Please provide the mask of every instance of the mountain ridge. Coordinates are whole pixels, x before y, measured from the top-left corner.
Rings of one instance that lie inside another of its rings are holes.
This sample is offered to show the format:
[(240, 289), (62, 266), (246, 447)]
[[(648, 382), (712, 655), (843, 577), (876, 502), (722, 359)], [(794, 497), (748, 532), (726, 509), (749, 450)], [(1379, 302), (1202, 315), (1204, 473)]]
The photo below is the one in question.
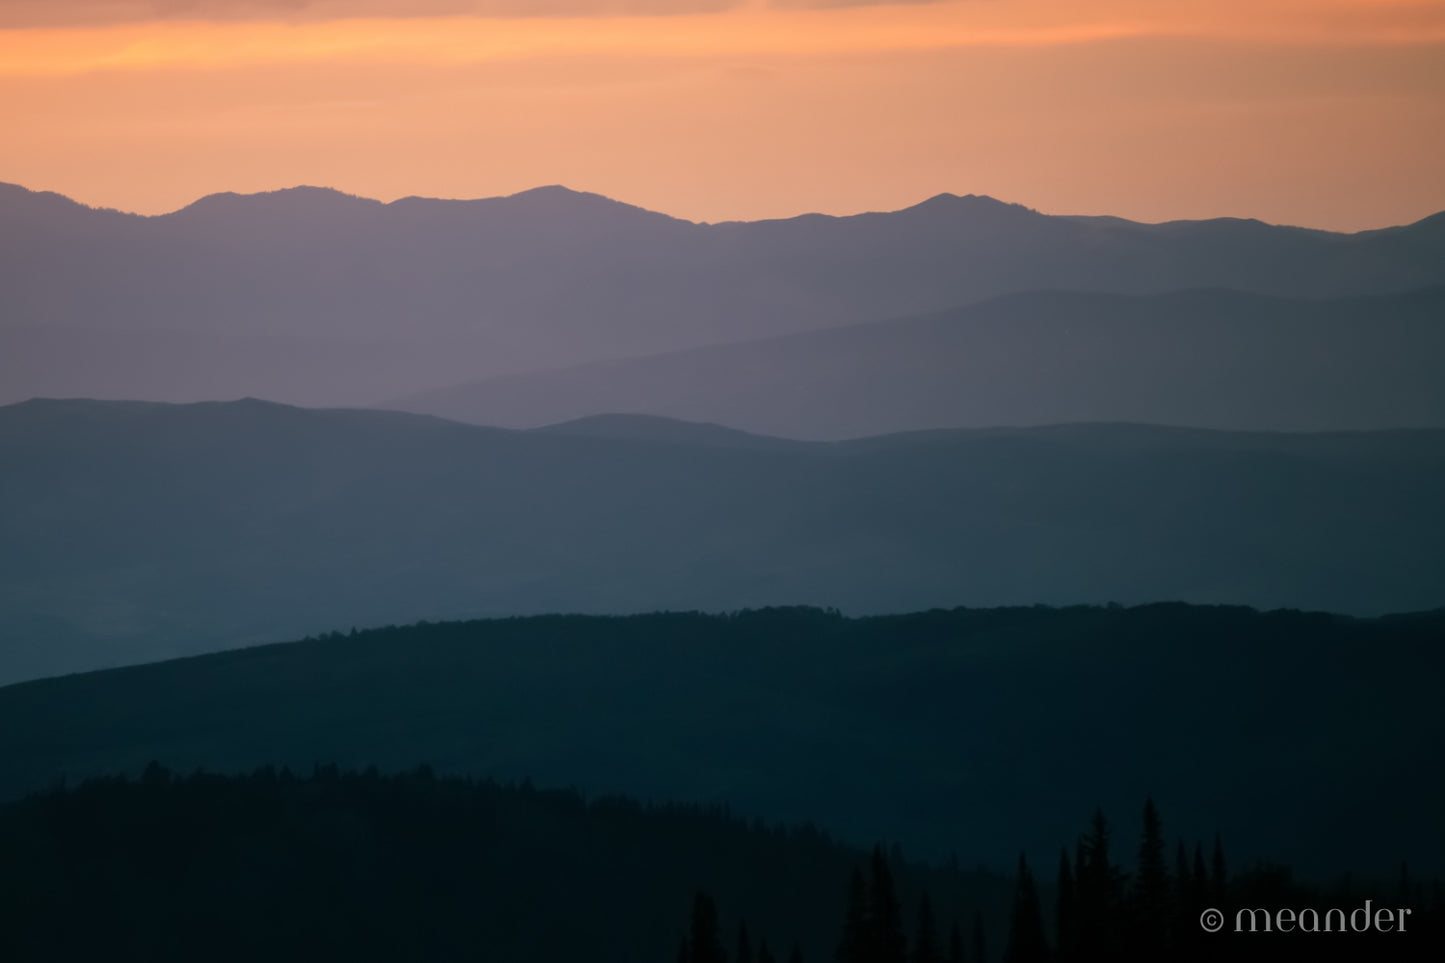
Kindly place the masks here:
[(566, 611), (610, 613), (813, 604), (863, 614), (943, 606), (1181, 601), (1377, 613), (1438, 607), (1445, 556), (1445, 430), (1294, 435), (1212, 433), (1145, 426), (1097, 425), (895, 436), (832, 444), (752, 438), (712, 427), (618, 418), (551, 431), (493, 429), (400, 412), (302, 409), (264, 402), (147, 405), (69, 401), (0, 407), (0, 599), (0, 682), (263, 642), (346, 625)]
[(1262, 296), (1315, 299), (1400, 293), (1445, 282), (1445, 219), (1360, 234), (1334, 234), (1231, 220), (1142, 224), (1120, 219), (1049, 215), (985, 197), (941, 194), (900, 211), (712, 224), (693, 223), (558, 185), (505, 197), (467, 201), (404, 198), (387, 204), (314, 187), (250, 195), (213, 195), (175, 213), (150, 218), (96, 210), (15, 187), (0, 192), (0, 402), (60, 394), (186, 401), (250, 394), (308, 406), (363, 405), (469, 381), (928, 314), (1028, 291), (1057, 290), (1144, 296), (1197, 288), (1226, 288)]
[(1445, 363), (1445, 287), (1435, 286), (1406, 293), (1321, 299), (1276, 297), (1215, 288), (1145, 295), (1043, 290), (1008, 294), (947, 311), (496, 378), (376, 402), (375, 406), (425, 412), (466, 421), (522, 428), (604, 412), (623, 411), (722, 424), (760, 434), (822, 441), (933, 428), (1041, 425), (1062, 422), (1141, 421), (1224, 430), (1320, 431), (1445, 425), (1445, 396), (1436, 373)]
[[(310, 767), (316, 760), (387, 770), (429, 762), (442, 772), (566, 783), (589, 791), (727, 804), (749, 817), (811, 821), (856, 840), (897, 839), (911, 852), (943, 857), (951, 848), (976, 861), (1004, 867), (1024, 845), (1048, 858), (1079, 831), (1081, 814), (1100, 806), (1122, 826), (1147, 795), (1171, 818), (1171, 834), (1208, 838), (1223, 831), (1240, 866), (1259, 858), (1288, 858), (1302, 871), (1425, 869), (1445, 859), (1445, 836), (1437, 815), (1445, 784), (1438, 767), (1422, 766), (1443, 731), (1433, 689), (1442, 661), (1439, 613), (1380, 619), (1170, 603), (1135, 606), (953, 608), (860, 618), (795, 606), (717, 614), (661, 612), (610, 618), (558, 615), (343, 630), (300, 641), (0, 687), (0, 800), (56, 781), (142, 769), (153, 758), (182, 770), (232, 771), (264, 764)], [(1365, 812), (1378, 831), (1351, 834)], [(1230, 759), (1230, 767), (1200, 766), (1199, 758)]]
[(28, 196), (48, 202), (57, 198), (86, 211), (123, 214), (127, 217), (150, 220), (166, 218), (202, 206), (219, 203), (264, 202), (293, 197), (327, 197), (384, 208), (415, 202), (468, 205), (497, 201), (546, 200), (599, 201), (696, 226), (719, 226), (789, 222), (803, 219), (846, 220), (856, 218), (966, 206), (998, 212), (1026, 213), (1043, 217), (1151, 227), (1211, 224), (1245, 224), (1345, 237), (1401, 230), (1445, 220), (1445, 211), (1434, 212), (1402, 224), (1348, 231), (1272, 222), (1256, 218), (1229, 215), (1144, 221), (1113, 215), (1083, 214), (1047, 214), (1020, 202), (1007, 201), (985, 194), (939, 192), (912, 204), (884, 210), (872, 209), (843, 214), (811, 212), (767, 218), (694, 221), (623, 201), (598, 192), (577, 189), (560, 184), (540, 185), (508, 194), (473, 197), (446, 197), (410, 194), (386, 201), (328, 186), (306, 184), (249, 192), (219, 191), (204, 195), (173, 210), (148, 215), (102, 205), (89, 205), (56, 191), (32, 189), (17, 183), (0, 181), (0, 198)]

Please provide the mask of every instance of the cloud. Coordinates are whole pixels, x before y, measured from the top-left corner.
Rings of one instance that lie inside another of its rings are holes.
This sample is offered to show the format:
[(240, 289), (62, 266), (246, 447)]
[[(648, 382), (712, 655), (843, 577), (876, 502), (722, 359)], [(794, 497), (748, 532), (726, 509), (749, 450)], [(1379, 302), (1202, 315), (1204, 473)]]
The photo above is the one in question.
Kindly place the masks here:
[(0, 0), (0, 29), (93, 26), (166, 21), (319, 21), (356, 18), (405, 18), (455, 16), (526, 17), (580, 17), (683, 14), (718, 11), (736, 6), (747, 0)]
[(767, 6), (783, 9), (818, 9), (865, 6), (910, 6), (949, 2), (949, 0), (767, 0)]

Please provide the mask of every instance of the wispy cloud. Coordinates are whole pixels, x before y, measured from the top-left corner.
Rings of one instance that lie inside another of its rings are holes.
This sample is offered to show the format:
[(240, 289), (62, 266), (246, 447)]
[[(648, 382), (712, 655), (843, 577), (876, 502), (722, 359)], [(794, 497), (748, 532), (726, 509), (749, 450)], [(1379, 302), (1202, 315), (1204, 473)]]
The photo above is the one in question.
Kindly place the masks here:
[(1347, 229), (1402, 222), (1445, 207), (1445, 121), (1445, 2), (1420, 0), (945, 0), (931, 3), (839, 3), (834, 0), (192, 0), (45, 0), (69, 25), (14, 27), (40, 0), (0, 0), (11, 25), (0, 36), (0, 180), (59, 190), (95, 203), (155, 213), (215, 190), (258, 190), (311, 181), (374, 196), (482, 196), (556, 182), (592, 189), (685, 216), (709, 220), (900, 206), (941, 190), (986, 192), (1055, 210), (1114, 212), (1153, 220), (1227, 213)]
[(4, 0), (0, 5), (0, 28), (101, 26), (114, 24), (189, 21), (228, 23), (252, 21), (310, 22), (343, 19), (370, 18), (403, 19), (460, 16), (503, 17), (555, 17), (652, 16), (716, 11), (743, 4), (748, 0)]
[[(73, 5), (153, 10), (156, 16), (179, 17), (105, 26), (0, 30), (0, 75), (62, 75), (100, 70), (230, 66), (282, 62), (413, 62), (445, 65), (557, 55), (702, 57), (748, 55), (817, 55), (938, 49), (973, 46), (1046, 46), (1145, 36), (1199, 38), (1245, 42), (1341, 44), (1445, 42), (1445, 4), (1398, 0), (1218, 0), (1210, 5), (1187, 0), (1164, 4), (1117, 0), (1087, 7), (1061, 0), (968, 0), (917, 5), (877, 4), (796, 8), (695, 0), (695, 6), (668, 4), (669, 17), (642, 9), (662, 0), (433, 0), (434, 7), (407, 8), (410, 14), (433, 9), (438, 15), (400, 18), (285, 19), (284, 12), (391, 10), (397, 0), (156, 0), (136, 7), (99, 0), (69, 0)], [(182, 19), (211, 10), (273, 12), (274, 18), (225, 22)], [(552, 16), (440, 16), (460, 4), (479, 10), (558, 11)], [(1313, 17), (1296, 16), (1307, 5)]]

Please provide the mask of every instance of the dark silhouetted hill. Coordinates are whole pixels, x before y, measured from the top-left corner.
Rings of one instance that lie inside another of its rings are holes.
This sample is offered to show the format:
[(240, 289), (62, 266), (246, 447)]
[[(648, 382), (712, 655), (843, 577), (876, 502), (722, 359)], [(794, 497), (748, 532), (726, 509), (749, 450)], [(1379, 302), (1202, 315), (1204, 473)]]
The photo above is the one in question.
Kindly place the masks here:
[[(117, 961), (394, 960), (623, 961), (671, 958), (688, 926), (693, 894), (703, 889), (716, 901), (730, 955), (740, 923), (775, 947), (803, 946), (807, 959), (826, 961), (840, 931), (848, 875), (869, 859), (812, 828), (751, 825), (717, 808), (641, 803), (618, 797), (587, 800), (574, 792), (441, 778), (425, 767), (400, 775), (307, 767), (299, 773), (267, 766), (245, 775), (173, 774), (153, 764), (135, 782), (111, 777), (0, 807), (0, 951), (8, 961), (104, 958)], [(993, 873), (930, 868), (895, 860), (890, 866), (903, 899), (914, 905), (926, 890), (945, 921), (969, 927), (980, 912), (1001, 939), (1011, 884)]]
[(1117, 855), (1128, 861), (1135, 850), (1139, 799), (1152, 797), (1165, 815), (1170, 867), (1176, 839), (1227, 839), (1232, 869), (1242, 870), (1261, 858), (1285, 860), (1306, 876), (1354, 871), (1394, 880), (1402, 860), (1427, 878), (1445, 865), (1445, 774), (1434, 763), (1445, 736), (1437, 689), (1445, 663), (1445, 613), (1361, 620), (1328, 615), (1169, 604), (1127, 608), (952, 610), (852, 620), (817, 610), (790, 608), (725, 615), (665, 614), (612, 618), (555, 616), (379, 629), (0, 688), (0, 796), (100, 774), (139, 771), (153, 758), (182, 770), (235, 771), (270, 762), (307, 772), (318, 759), (350, 767), (411, 768), (421, 759), (446, 772), (732, 807), (743, 818), (806, 820), (853, 841), (896, 840), (913, 857), (938, 858), (955, 851), (963, 865), (1011, 866), (1023, 847), (1036, 866), (1051, 867), (1100, 805), (1115, 823)]

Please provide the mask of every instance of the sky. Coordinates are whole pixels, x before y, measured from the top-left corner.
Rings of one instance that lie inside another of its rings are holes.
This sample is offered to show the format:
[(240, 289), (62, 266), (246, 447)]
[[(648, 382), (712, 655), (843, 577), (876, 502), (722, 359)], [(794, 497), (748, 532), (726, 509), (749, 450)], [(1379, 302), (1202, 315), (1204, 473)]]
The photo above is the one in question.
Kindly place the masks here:
[(155, 215), (218, 191), (252, 192), (311, 183), (388, 201), (406, 195), (485, 198), (557, 182), (696, 221), (714, 221), (897, 209), (942, 192), (987, 194), (1053, 214), (1112, 214), (1142, 220), (1235, 216), (1342, 231), (1410, 222), (1445, 208), (1445, 0), (942, 0), (930, 3), (796, 0), (0, 0), (0, 181), (59, 192), (88, 204)]

